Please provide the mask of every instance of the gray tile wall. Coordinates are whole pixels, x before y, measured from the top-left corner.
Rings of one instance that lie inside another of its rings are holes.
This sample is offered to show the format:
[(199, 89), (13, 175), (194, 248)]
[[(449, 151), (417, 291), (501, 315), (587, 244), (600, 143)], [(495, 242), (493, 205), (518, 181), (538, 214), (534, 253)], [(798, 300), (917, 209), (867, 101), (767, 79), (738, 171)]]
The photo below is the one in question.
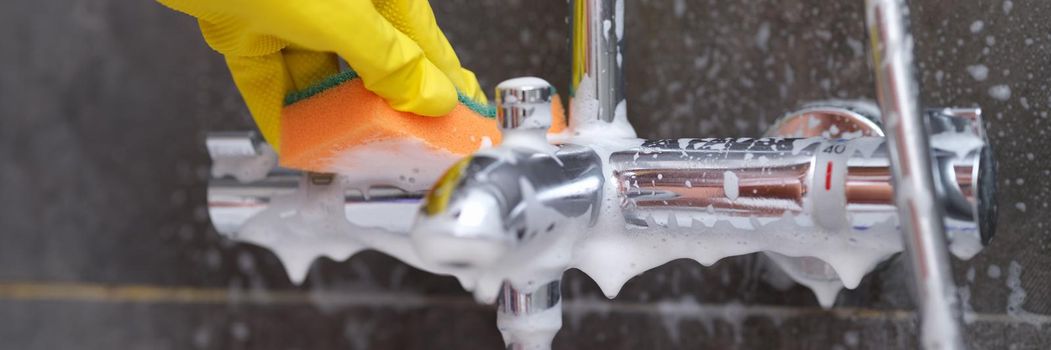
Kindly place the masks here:
[[(193, 20), (152, 3), (105, 0), (15, 1), (0, 3), (0, 349), (449, 349), (500, 348), (491, 308), (473, 303), (453, 279), (423, 273), (377, 253), (364, 253), (345, 262), (317, 261), (305, 286), (290, 285), (277, 258), (263, 249), (222, 240), (211, 228), (203, 205), (208, 162), (202, 143), (206, 131), (248, 129), (252, 124), (220, 58), (202, 42)], [(1000, 232), (992, 244), (971, 262), (954, 261), (956, 277), (975, 313), (966, 336), (974, 348), (1051, 348), (1051, 220), (1047, 219), (1051, 149), (1045, 145), (1051, 107), (1051, 3), (1044, 1), (922, 1), (911, 1), (925, 104), (983, 107), (1000, 164)], [(698, 1), (628, 0), (627, 5), (629, 115), (642, 137), (756, 136), (776, 118), (809, 100), (874, 97), (866, 58), (861, 1), (786, 0)], [(834, 310), (821, 310), (805, 288), (778, 284), (755, 256), (726, 259), (708, 268), (679, 260), (633, 279), (615, 301), (605, 301), (592, 281), (577, 271), (567, 272), (566, 325), (554, 343), (558, 349), (718, 348), (915, 348), (916, 325), (900, 259), (893, 260), (865, 279), (859, 289), (842, 294)], [(563, 92), (568, 78), (567, 2), (434, 0), (435, 13), (465, 65), (475, 70), (486, 89), (513, 75), (537, 75), (558, 83)], [(988, 75), (978, 80), (967, 67), (986, 66)], [(989, 91), (1010, 88), (1010, 98), (996, 99)], [(1010, 287), (1012, 270), (1021, 286)]]

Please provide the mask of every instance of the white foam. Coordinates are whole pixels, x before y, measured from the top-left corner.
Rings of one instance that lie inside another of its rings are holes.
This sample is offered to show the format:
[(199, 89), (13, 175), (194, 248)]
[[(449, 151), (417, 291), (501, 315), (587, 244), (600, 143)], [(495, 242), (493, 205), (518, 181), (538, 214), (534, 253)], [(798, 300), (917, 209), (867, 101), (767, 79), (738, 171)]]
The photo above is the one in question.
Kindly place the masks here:
[(979, 64), (980, 65), (973, 65), (966, 68), (968, 73), (977, 81), (984, 81), (987, 79), (989, 71), (987, 66)]
[(414, 138), (401, 138), (377, 141), (357, 146), (341, 153), (333, 159), (326, 171), (341, 174), (345, 183), (353, 188), (366, 189), (370, 186), (385, 185), (393, 186), (409, 191), (422, 191), (428, 189), (441, 175), (448, 168), (461, 157), (446, 150), (433, 148)]
[(211, 169), (213, 177), (219, 178), (225, 176), (231, 176), (242, 182), (252, 182), (265, 178), (268, 172), (276, 166), (278, 162), (277, 153), (267, 144), (263, 144), (256, 148), (258, 155), (231, 155), (213, 158), (213, 164)]
[(811, 289), (818, 301), (823, 307), (828, 308), (833, 305), (839, 293), (845, 286), (831, 266), (821, 260), (809, 257), (790, 257), (772, 252), (764, 252), (770, 261), (792, 280)]
[(1040, 314), (1035, 314), (1027, 311), (1023, 308), (1027, 294), (1022, 285), (1022, 281), (1021, 277), (1022, 271), (1022, 265), (1015, 261), (1011, 261), (1008, 267), (1008, 274), (1005, 282), (1010, 292), (1008, 297), (1007, 304), (1006, 313), (1010, 316), (1021, 321), (1028, 322), (1038, 327), (1042, 325)]
[(1001, 272), (1002, 274), (1000, 267), (997, 265), (993, 264), (987, 267), (987, 276), (990, 278), (995, 279), (999, 279), (1001, 276)]
[(739, 194), (739, 179), (736, 174), (731, 171), (725, 171), (723, 175), (723, 187), (726, 197), (732, 201), (734, 201), (738, 198)]
[(973, 33), (977, 33), (981, 32), (984, 28), (984, 22), (980, 20), (975, 20), (970, 26), (970, 31)]
[(530, 350), (550, 349), (552, 341), (562, 325), (562, 304), (560, 300), (555, 306), (537, 313), (513, 316), (498, 312), (497, 325), (500, 330), (506, 344), (517, 344), (515, 349)]
[(634, 129), (627, 117), (626, 100), (621, 100), (614, 108), (614, 118), (610, 123), (596, 118), (601, 113), (596, 90), (596, 83), (591, 75), (583, 75), (571, 103), (570, 124), (573, 128), (572, 134), (567, 132), (562, 141), (568, 140), (572, 138), (633, 139), (637, 137)]
[(962, 158), (969, 154), (978, 150), (985, 145), (984, 141), (979, 137), (969, 132), (942, 132), (932, 136), (930, 142), (933, 146), (939, 149), (952, 152), (958, 157)]
[(1007, 85), (1002, 84), (993, 86), (988, 89), (988, 94), (992, 97), (998, 100), (1002, 101), (1006, 101), (1010, 99), (1012, 93), (1011, 88)]

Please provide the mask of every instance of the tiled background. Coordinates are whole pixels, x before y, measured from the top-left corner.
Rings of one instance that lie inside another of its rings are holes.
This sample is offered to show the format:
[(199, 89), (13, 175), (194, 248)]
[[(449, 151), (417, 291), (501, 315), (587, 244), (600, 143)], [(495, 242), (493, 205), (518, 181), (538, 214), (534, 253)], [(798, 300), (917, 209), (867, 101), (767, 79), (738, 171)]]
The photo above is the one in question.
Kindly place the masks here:
[[(276, 258), (264, 249), (223, 240), (211, 229), (204, 206), (204, 188), (209, 162), (202, 144), (206, 131), (248, 129), (252, 124), (220, 58), (205, 46), (192, 20), (149, 1), (81, 0), (12, 0), (0, 4), (0, 349), (492, 349), (502, 347), (491, 307), (475, 304), (453, 279), (423, 273), (377, 253), (364, 253), (345, 262), (317, 261), (305, 286), (292, 286)], [(1051, 348), (1051, 220), (1047, 217), (1051, 177), (1051, 148), (1045, 145), (1051, 99), (1051, 1), (911, 1), (924, 100), (930, 106), (982, 106), (1000, 164), (1000, 230), (990, 247), (969, 262), (954, 261), (956, 279), (973, 311), (966, 338), (973, 348)], [(874, 93), (865, 54), (862, 1), (774, 0), (715, 1), (627, 0), (629, 116), (644, 137), (755, 136), (779, 116), (810, 100), (872, 98)], [(835, 309), (822, 311), (805, 288), (778, 283), (755, 255), (724, 260), (709, 268), (679, 260), (633, 279), (615, 301), (604, 300), (592, 280), (575, 270), (566, 273), (566, 324), (554, 343), (557, 349), (725, 348), (915, 348), (916, 325), (900, 259), (893, 260), (865, 279), (859, 289), (841, 294)], [(433, 0), (436, 15), (466, 66), (474, 69), (487, 90), (508, 76), (539, 75), (565, 88), (568, 77), (567, 5), (564, 0), (506, 1)], [(1011, 89), (1009, 99), (995, 99), (989, 89)], [(987, 76), (972, 74), (979, 65), (987, 68)]]

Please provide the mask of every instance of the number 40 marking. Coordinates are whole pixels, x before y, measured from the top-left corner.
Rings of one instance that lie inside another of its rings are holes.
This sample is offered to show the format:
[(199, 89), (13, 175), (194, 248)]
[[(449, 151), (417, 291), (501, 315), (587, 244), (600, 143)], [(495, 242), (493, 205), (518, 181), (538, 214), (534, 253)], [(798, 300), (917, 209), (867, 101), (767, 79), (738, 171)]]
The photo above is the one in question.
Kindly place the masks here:
[(846, 145), (842, 144), (833, 144), (835, 145), (830, 145), (823, 149), (822, 152), (825, 153), (836, 154), (840, 154), (844, 153), (846, 149)]

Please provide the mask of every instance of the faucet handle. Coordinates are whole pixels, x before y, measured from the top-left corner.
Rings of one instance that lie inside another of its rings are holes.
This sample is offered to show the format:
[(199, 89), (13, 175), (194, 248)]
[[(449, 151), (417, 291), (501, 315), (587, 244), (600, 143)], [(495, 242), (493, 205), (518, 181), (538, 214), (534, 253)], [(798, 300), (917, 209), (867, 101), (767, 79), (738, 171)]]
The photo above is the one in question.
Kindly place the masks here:
[(496, 87), (496, 99), (497, 121), (502, 131), (515, 130), (547, 130), (552, 125), (551, 104), (554, 93), (553, 87), (545, 80), (534, 77), (522, 77), (504, 81)]

